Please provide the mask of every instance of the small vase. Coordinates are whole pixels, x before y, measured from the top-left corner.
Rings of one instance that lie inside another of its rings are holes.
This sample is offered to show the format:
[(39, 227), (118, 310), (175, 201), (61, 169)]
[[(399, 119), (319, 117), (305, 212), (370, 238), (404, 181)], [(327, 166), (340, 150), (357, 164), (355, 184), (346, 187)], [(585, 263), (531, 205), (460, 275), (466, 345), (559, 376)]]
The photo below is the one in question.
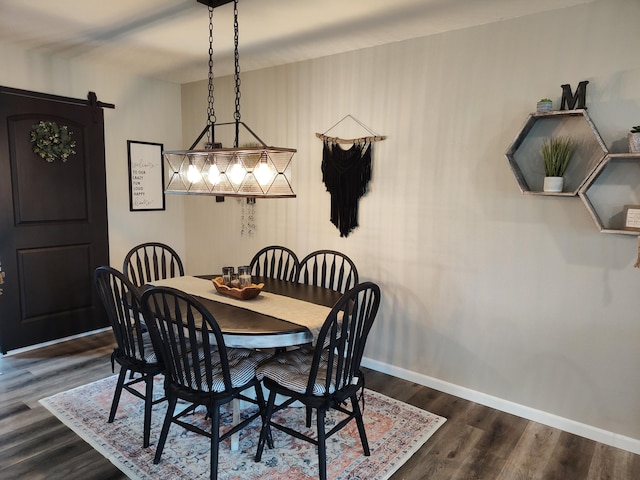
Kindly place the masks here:
[(629, 150), (630, 153), (640, 153), (640, 132), (636, 132), (628, 134)]
[(553, 193), (559, 193), (563, 191), (563, 177), (544, 177), (544, 184), (543, 188), (544, 192)]

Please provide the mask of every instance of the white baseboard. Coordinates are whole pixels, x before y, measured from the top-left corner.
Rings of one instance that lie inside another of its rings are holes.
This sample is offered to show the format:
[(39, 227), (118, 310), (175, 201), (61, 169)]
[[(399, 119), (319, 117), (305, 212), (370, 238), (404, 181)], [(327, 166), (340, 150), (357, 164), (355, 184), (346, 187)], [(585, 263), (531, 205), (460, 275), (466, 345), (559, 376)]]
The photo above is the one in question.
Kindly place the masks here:
[(381, 372), (477, 403), (542, 424), (593, 440), (601, 443), (628, 451), (640, 455), (640, 439), (631, 438), (549, 413), (476, 391), (422, 374), (387, 364), (365, 357), (362, 361), (362, 366)]

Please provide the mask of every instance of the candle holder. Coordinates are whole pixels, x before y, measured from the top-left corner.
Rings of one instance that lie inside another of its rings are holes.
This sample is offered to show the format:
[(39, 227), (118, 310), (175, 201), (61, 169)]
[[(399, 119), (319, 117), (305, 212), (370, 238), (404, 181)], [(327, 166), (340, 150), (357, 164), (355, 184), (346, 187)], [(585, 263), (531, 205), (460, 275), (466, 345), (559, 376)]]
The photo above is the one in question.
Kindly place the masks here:
[(238, 266), (238, 274), (239, 284), (240, 288), (244, 288), (252, 284), (252, 279), (250, 266)]

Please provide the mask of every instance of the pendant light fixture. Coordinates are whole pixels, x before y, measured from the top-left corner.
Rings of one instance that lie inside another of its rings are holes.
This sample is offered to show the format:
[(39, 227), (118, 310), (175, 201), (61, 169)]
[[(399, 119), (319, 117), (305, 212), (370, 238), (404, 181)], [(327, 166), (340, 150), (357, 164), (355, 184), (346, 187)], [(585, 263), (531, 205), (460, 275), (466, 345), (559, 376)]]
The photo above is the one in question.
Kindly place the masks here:
[[(165, 163), (166, 181), (165, 193), (244, 197), (255, 198), (280, 198), (295, 197), (290, 180), (290, 167), (296, 149), (267, 146), (240, 118), (240, 75), (238, 45), (238, 0), (196, 0), (209, 7), (209, 56), (207, 124), (193, 144), (188, 150), (163, 151), (163, 155)], [(213, 11), (215, 7), (234, 2), (234, 50), (235, 110), (233, 122), (216, 123), (214, 104), (213, 63)], [(215, 140), (215, 127), (235, 125), (235, 140), (232, 148), (225, 148)], [(239, 132), (240, 126), (247, 130), (256, 141), (258, 146), (239, 147)], [(198, 145), (206, 137), (204, 147), (199, 149)]]

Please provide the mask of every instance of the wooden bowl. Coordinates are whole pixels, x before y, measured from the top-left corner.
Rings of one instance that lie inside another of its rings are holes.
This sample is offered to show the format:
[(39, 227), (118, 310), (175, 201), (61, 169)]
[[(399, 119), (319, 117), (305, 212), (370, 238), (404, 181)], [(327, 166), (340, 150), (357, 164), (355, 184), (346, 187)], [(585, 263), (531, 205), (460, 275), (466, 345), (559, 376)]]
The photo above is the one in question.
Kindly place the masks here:
[(218, 293), (241, 300), (246, 300), (254, 298), (260, 294), (264, 286), (264, 283), (256, 284), (252, 284), (243, 288), (229, 287), (224, 284), (222, 277), (215, 277), (212, 281)]

